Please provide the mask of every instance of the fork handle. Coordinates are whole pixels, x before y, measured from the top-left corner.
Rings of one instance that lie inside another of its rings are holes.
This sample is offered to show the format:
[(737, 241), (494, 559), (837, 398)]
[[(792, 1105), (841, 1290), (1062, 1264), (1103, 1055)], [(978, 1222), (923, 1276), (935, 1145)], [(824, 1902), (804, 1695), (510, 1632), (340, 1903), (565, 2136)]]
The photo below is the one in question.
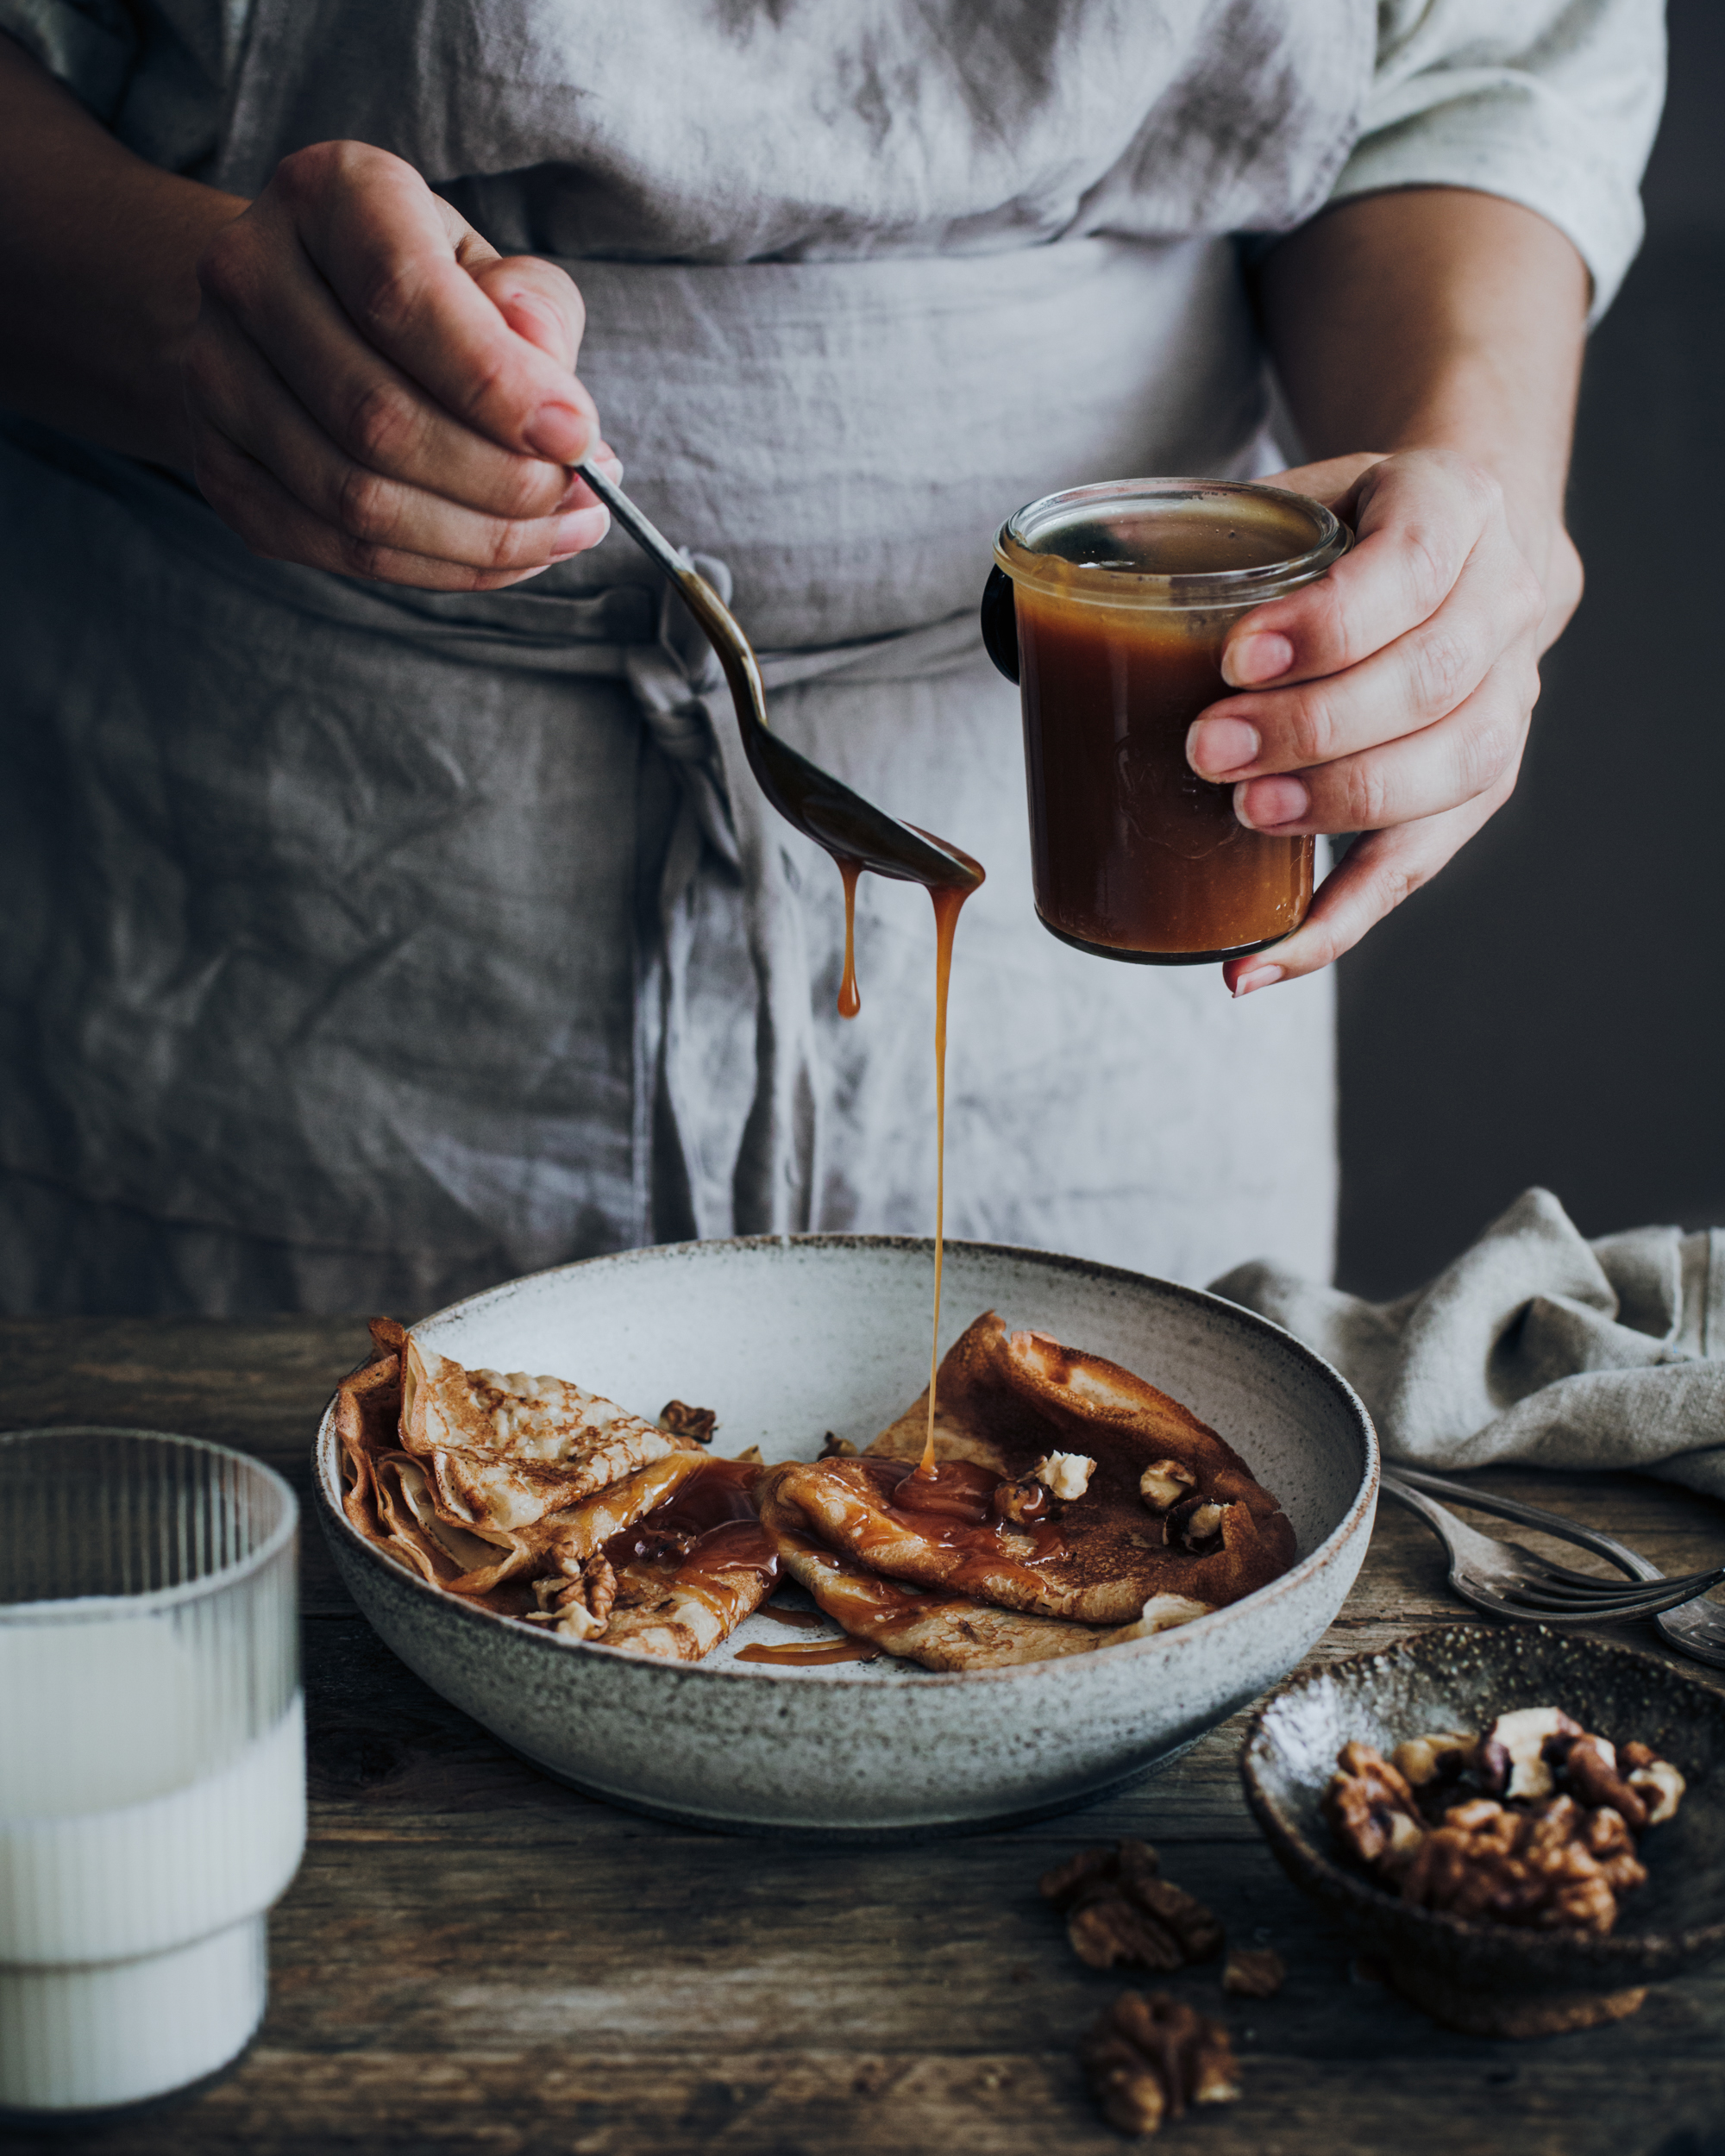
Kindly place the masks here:
[(1393, 1481), (1403, 1486), (1396, 1494), (1418, 1511), (1417, 1494), (1422, 1491), (1537, 1530), (1589, 1551), (1620, 1566), (1633, 1577), (1646, 1581), (1665, 1577), (1659, 1568), (1615, 1537), (1592, 1531), (1569, 1519), (1397, 1461), (1383, 1469), (1383, 1480), (1387, 1489)]

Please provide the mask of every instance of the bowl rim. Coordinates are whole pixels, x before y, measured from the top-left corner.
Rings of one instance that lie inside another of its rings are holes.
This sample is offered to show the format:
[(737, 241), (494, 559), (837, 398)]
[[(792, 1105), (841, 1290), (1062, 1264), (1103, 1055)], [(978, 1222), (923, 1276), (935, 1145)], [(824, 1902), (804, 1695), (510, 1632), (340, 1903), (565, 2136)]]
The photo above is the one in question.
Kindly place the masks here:
[(1382, 1925), (1389, 1920), (1418, 1937), (1502, 1951), (1520, 1947), (1531, 1953), (1540, 1942), (1564, 1940), (1578, 1980), (1603, 1977), (1624, 1963), (1643, 1971), (1653, 1955), (1672, 1964), (1716, 1952), (1725, 1943), (1725, 1918), (1678, 1932), (1615, 1930), (1605, 1936), (1568, 1929), (1537, 1929), (1473, 1919), (1412, 1905), (1366, 1880), (1308, 1839), (1283, 1813), (1261, 1778), (1260, 1760), (1276, 1748), (1270, 1719), (1284, 1703), (1341, 1672), (1364, 1674), (1399, 1656), (1458, 1637), (1503, 1647), (1527, 1634), (1607, 1659), (1639, 1664), (1691, 1690), (1717, 1714), (1725, 1717), (1725, 1695), (1663, 1658), (1638, 1647), (1540, 1624), (1494, 1625), (1459, 1620), (1424, 1626), (1383, 1648), (1367, 1649), (1291, 1675), (1252, 1710), (1239, 1746), (1239, 1769), (1249, 1809), (1273, 1852), (1291, 1857), (1314, 1883), (1345, 1900), (1352, 1914)]
[[(1216, 1294), (1127, 1269), (1032, 1247), (946, 1238), (945, 1250), (1021, 1260), (1134, 1288), (1147, 1286), (1272, 1338), (1340, 1395), (1362, 1445), (1363, 1472), (1342, 1518), (1322, 1541), (1286, 1572), (1240, 1600), (1169, 1631), (1093, 1651), (1115, 1660), (1172, 1651), (1177, 1643), (1224, 1624), (1235, 1611), (1291, 1594), (1325, 1569), (1369, 1522), (1377, 1499), (1381, 1463), (1377, 1432), (1364, 1402), (1339, 1371), (1296, 1336), (1258, 1313)], [(504, 1627), (510, 1636), (548, 1653), (567, 1655), (573, 1645), (613, 1664), (693, 1681), (800, 1679), (810, 1673), (791, 1667), (660, 1662), (596, 1642), (567, 1642), (435, 1587), (376, 1548), (348, 1520), (342, 1502), (334, 1439), (335, 1394), (325, 1405), (312, 1448), (313, 1483), (322, 1518), (390, 1577), (429, 1599), (427, 1604), (461, 1621)], [(593, 1267), (659, 1263), (697, 1251), (857, 1250), (933, 1254), (933, 1238), (820, 1232), (697, 1239), (605, 1253), (539, 1269), (477, 1292), (417, 1319), (409, 1332), (506, 1300), (530, 1284)], [(903, 1682), (916, 1688), (1046, 1679), (1066, 1670), (1070, 1658), (1060, 1657), (975, 1671), (924, 1671)], [(877, 1692), (882, 1680), (844, 1673), (841, 1667), (819, 1673), (823, 1687)]]

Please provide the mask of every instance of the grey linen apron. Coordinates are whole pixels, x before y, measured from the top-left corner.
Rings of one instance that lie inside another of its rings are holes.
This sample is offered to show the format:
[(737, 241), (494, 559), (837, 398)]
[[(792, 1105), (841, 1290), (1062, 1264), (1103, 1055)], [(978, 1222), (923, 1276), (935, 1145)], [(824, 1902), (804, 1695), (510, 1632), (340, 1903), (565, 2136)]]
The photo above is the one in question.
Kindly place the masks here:
[[(862, 1017), (836, 1018), (843, 911), (831, 865), (766, 811), (744, 770), (717, 667), (624, 536), (504, 594), (431, 596), (254, 559), (179, 481), (17, 423), (0, 436), (0, 570), (13, 599), (0, 795), (0, 1292), (12, 1307), (416, 1307), (559, 1259), (672, 1237), (821, 1228), (926, 1232), (932, 1207), (932, 920), (924, 893), (865, 880), (858, 919)], [(864, 793), (978, 854), (990, 878), (962, 920), (953, 987), (948, 1186), (952, 1233), (1045, 1245), (1200, 1280), (1246, 1249), (1327, 1273), (1334, 1210), (1330, 988), (1321, 979), (1231, 1006), (1214, 971), (1118, 968), (1057, 944), (1032, 913), (1015, 694), (981, 658), (974, 611), (1000, 517), (1051, 487), (1137, 472), (1262, 470), (1263, 379), (1228, 229), (1288, 225), (1316, 207), (1347, 147), (1373, 55), (1370, 8), (1327, 0), (1292, 37), (1269, 0), (1132, 16), (1095, 10), (1148, 69), (1107, 176), (1066, 206), (1046, 185), (983, 227), (894, 225), (896, 167), (882, 154), (875, 241), (860, 211), (775, 260), (718, 260), (717, 235), (744, 229), (742, 180), (671, 186), (630, 224), (593, 210), (545, 160), (573, 110), (612, 116), (587, 147), (601, 176), (628, 166), (629, 34), (665, 35), (664, 9), (264, 4), (235, 79), (221, 184), (251, 191), (298, 142), (353, 135), (410, 155), (505, 249), (563, 248), (589, 310), (581, 366), (641, 502), (727, 592), (762, 651), (774, 726)], [(611, 27), (612, 46), (566, 60), (571, 16)], [(886, 5), (913, 62), (926, 11)], [(612, 255), (662, 246), (685, 260), (577, 259), (586, 239)], [(1097, 49), (1051, 58), (1090, 82)], [(1048, 128), (1101, 126), (1093, 102)]]

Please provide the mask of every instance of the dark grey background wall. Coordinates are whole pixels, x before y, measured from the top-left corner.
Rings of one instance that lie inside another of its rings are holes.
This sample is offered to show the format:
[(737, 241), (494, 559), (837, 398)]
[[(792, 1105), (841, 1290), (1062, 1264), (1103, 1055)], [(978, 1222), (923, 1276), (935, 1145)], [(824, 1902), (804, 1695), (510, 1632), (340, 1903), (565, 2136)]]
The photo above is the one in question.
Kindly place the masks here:
[(1341, 964), (1342, 1284), (1377, 1296), (1397, 1293), (1430, 1274), (1527, 1183), (1547, 1184), (1590, 1235), (1651, 1219), (1725, 1225), (1725, 6), (1718, 0), (1672, 0), (1671, 97), (1647, 179), (1648, 241), (1589, 352), (1571, 488), (1570, 521), (1589, 576), (1583, 608), (1546, 663), (1531, 746), (1515, 797), (1471, 848)]

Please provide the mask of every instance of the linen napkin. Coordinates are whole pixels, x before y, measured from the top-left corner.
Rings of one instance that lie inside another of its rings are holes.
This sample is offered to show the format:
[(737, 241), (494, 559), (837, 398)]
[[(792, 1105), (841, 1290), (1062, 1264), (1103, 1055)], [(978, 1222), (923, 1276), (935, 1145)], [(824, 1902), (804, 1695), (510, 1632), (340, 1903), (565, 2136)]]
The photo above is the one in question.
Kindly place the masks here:
[(1395, 1301), (1376, 1305), (1261, 1262), (1240, 1265), (1212, 1282), (1212, 1291), (1258, 1312), (1306, 1341), (1344, 1373), (1372, 1413), (1388, 1457), (1444, 1471), (1514, 1460), (1551, 1468), (1637, 1469), (1725, 1500), (1725, 1232), (1647, 1226), (1584, 1240), (1549, 1191), (1528, 1189), (1430, 1284)]

